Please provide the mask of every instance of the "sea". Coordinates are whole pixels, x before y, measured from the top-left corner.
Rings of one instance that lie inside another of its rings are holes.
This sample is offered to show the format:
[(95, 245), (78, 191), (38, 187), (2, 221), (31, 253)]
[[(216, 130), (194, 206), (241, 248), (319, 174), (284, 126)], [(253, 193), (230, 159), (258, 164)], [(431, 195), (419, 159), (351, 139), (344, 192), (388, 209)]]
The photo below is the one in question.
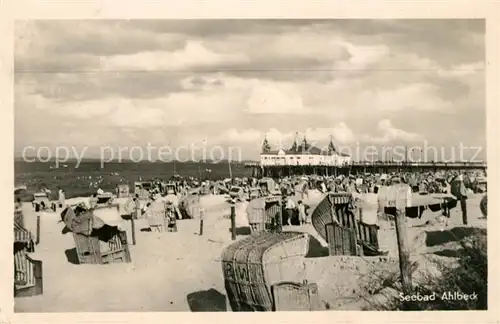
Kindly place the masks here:
[(176, 174), (185, 178), (190, 177), (205, 180), (220, 180), (231, 177), (251, 177), (251, 169), (245, 167), (245, 163), (231, 163), (231, 169), (228, 162), (213, 163), (209, 162), (142, 162), (138, 163), (130, 161), (114, 162), (102, 164), (97, 160), (84, 161), (79, 164), (75, 161), (69, 161), (57, 166), (53, 163), (15, 161), (14, 169), (15, 175), (15, 186), (26, 186), (26, 192), (18, 197), (25, 201), (29, 201), (34, 193), (45, 187), (52, 191), (52, 200), (56, 198), (58, 188), (62, 188), (65, 192), (67, 198), (90, 195), (100, 188), (105, 191), (115, 192), (116, 186), (120, 184), (128, 184), (131, 190), (135, 181), (146, 181), (154, 179), (169, 180)]

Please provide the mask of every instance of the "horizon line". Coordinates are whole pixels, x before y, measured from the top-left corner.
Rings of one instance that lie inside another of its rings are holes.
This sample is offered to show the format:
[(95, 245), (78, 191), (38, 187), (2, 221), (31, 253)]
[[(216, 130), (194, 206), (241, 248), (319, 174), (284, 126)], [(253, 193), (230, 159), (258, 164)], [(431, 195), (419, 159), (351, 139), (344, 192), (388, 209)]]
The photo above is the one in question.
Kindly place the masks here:
[[(45, 163), (58, 161), (59, 163), (74, 162), (96, 161), (100, 161), (103, 159), (98, 157), (94, 158), (92, 157), (80, 159), (76, 158), (69, 158), (65, 161), (59, 160), (56, 158), (49, 158), (45, 156), (40, 157), (34, 156), (28, 156), (24, 157), (20, 156), (15, 156), (14, 159), (15, 162), (38, 163)], [(120, 160), (115, 160), (105, 163), (121, 163), (125, 162), (138, 163), (166, 163), (177, 162), (181, 163), (198, 162), (205, 162), (207, 161), (214, 162), (212, 161), (227, 162), (231, 161), (229, 159), (213, 160), (209, 159), (191, 160), (193, 159), (183, 161), (174, 159), (169, 161), (161, 161), (160, 159), (152, 161), (145, 159), (137, 162), (131, 159), (122, 159)], [(260, 162), (257, 160), (244, 159), (240, 160), (231, 160), (232, 162), (238, 162), (242, 163), (247, 162)], [(28, 161), (24, 161), (24, 159), (48, 159), (48, 161), (34, 161), (30, 162)]]
[[(107, 161), (106, 164), (113, 163), (170, 163), (174, 162), (181, 163), (189, 163), (212, 162), (220, 163), (221, 162), (246, 163), (255, 163), (260, 164), (260, 160), (243, 159), (241, 160), (230, 160), (226, 159), (216, 160), (207, 159), (193, 160), (175, 160), (165, 161), (157, 160), (153, 161), (147, 160), (135, 161), (131, 159), (124, 159), (120, 160)], [(418, 161), (398, 160), (391, 159), (393, 160), (362, 160), (352, 161), (348, 164), (359, 163), (373, 163), (373, 164), (381, 162), (388, 163), (463, 163), (487, 164), (487, 160), (472, 161), (470, 160), (455, 160), (451, 161), (435, 160), (422, 160)], [(102, 158), (85, 158), (80, 160), (76, 158), (69, 158), (65, 161), (58, 160), (55, 158), (51, 158), (47, 161), (24, 161), (25, 158), (36, 159), (39, 157), (34, 156), (30, 157), (14, 157), (14, 162), (37, 163), (57, 162), (60, 164), (75, 162), (100, 162)], [(48, 157), (41, 157), (40, 158), (44, 159)]]

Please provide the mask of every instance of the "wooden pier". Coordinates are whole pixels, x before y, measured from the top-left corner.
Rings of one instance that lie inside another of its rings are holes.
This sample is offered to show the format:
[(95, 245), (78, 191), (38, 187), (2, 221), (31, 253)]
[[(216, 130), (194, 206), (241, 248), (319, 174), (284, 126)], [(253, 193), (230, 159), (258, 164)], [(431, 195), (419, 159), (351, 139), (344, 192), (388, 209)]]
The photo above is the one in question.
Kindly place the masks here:
[(454, 170), (458, 171), (479, 170), (486, 172), (487, 168), (486, 162), (378, 162), (353, 162), (349, 164), (341, 166), (337, 166), (287, 165), (280, 165), (262, 166), (258, 163), (247, 163), (245, 166), (252, 169), (252, 176), (257, 178), (266, 177), (282, 177), (298, 175), (312, 175), (331, 176), (370, 173), (409, 172), (432, 172)]

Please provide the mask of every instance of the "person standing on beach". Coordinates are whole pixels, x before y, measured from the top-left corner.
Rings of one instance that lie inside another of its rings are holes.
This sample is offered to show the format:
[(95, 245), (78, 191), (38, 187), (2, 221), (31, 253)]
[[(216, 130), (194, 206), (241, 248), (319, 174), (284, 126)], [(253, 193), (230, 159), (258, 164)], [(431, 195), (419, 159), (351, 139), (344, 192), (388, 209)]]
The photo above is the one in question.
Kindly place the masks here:
[(298, 212), (300, 225), (304, 225), (305, 224), (307, 219), (306, 208), (301, 199), (300, 201), (299, 199), (298, 204)]
[(135, 205), (135, 211), (134, 209), (135, 216), (134, 214), (136, 220), (142, 217), (142, 213), (140, 201), (139, 196), (140, 195), (136, 194), (134, 199)]
[(23, 227), (24, 227), (24, 215), (23, 215), (21, 199), (19, 197), (17, 198), (16, 199), (15, 205), (14, 222), (17, 224)]
[(327, 189), (325, 183), (322, 181), (320, 185), (321, 189), (321, 191), (322, 193), (326, 193), (327, 191)]
[(464, 182), (463, 175), (459, 174), (461, 175), (456, 176), (451, 182), (451, 194), (457, 198), (460, 202), (460, 204), (462, 212), (462, 217), (463, 225), (467, 225), (468, 224), (467, 215), (467, 189)]
[(89, 205), (90, 209), (95, 209), (97, 207), (98, 203), (98, 201), (97, 194), (94, 193), (89, 199)]
[(58, 200), (59, 206), (60, 208), (64, 208), (65, 204), (65, 194), (63, 190), (61, 189), (63, 188), (59, 188), (58, 195)]
[(292, 220), (295, 208), (295, 205), (293, 201), (290, 196), (289, 196), (286, 201), (285, 209), (286, 215), (286, 221), (289, 226), (293, 225), (292, 224), (291, 222)]
[(17, 212), (21, 212), (22, 210), (22, 203), (20, 198), (18, 197), (16, 198), (15, 207), (15, 211)]

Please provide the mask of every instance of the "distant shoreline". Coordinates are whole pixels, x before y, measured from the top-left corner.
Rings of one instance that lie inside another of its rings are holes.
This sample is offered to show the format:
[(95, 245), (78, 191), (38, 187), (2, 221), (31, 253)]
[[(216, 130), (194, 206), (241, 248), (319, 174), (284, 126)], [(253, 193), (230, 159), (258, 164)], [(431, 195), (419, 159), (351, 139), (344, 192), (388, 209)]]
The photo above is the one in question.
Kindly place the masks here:
[[(259, 163), (259, 161), (249, 160), (236, 161), (222, 160), (202, 160), (198, 161), (194, 160), (182, 161), (177, 160), (167, 161), (151, 161), (145, 160), (137, 162), (132, 160), (124, 159), (120, 161), (115, 161), (105, 162), (104, 164), (164, 164), (174, 163), (185, 164), (222, 164), (231, 162), (231, 164)], [(58, 162), (55, 158), (49, 159), (45, 162), (40, 161), (36, 161), (30, 162), (24, 159), (46, 159), (46, 157), (15, 157), (14, 160), (15, 163), (25, 163), (30, 164), (37, 163), (41, 163), (45, 164)], [(80, 165), (82, 163), (100, 163), (102, 159), (96, 158), (88, 158), (80, 161)], [(77, 158), (73, 158), (66, 161), (58, 161), (59, 164), (68, 164), (75, 163), (79, 162)]]
[[(197, 161), (195, 160), (181, 161), (177, 160), (167, 161), (151, 161), (147, 160), (139, 161), (128, 160), (122, 159), (124, 160), (106, 162), (103, 164), (168, 164), (172, 163), (185, 164), (229, 164), (227, 163), (236, 164), (260, 164), (260, 161), (254, 160), (231, 161), (227, 160), (201, 160)], [(14, 157), (14, 163), (20, 163), (33, 164), (38, 163), (45, 164), (52, 163), (67, 164), (78, 163), (82, 164), (89, 163), (101, 163), (100, 158), (89, 158), (78, 161), (78, 159), (69, 159), (66, 161), (58, 161), (55, 159), (49, 159), (46, 161), (35, 161), (31, 162), (24, 159), (46, 159), (43, 157), (25, 157), (27, 158), (19, 157)], [(413, 162), (416, 163), (455, 164), (461, 163), (472, 164), (487, 164), (486, 161), (473, 162), (464, 160), (466, 161), (429, 161)], [(367, 164), (372, 163), (376, 163), (379, 161), (354, 161), (351, 163), (356, 164), (365, 163)], [(399, 161), (400, 163), (404, 163), (404, 161)]]

